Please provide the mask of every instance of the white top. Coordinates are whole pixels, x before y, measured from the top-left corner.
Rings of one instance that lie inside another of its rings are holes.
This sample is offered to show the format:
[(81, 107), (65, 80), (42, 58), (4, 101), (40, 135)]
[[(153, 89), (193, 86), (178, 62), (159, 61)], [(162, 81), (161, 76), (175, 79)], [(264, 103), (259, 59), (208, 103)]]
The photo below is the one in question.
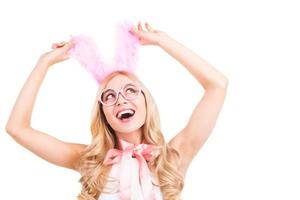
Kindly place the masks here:
[[(113, 180), (107, 182), (103, 190), (98, 199), (99, 200), (120, 200), (119, 195), (119, 181), (120, 163), (117, 163), (113, 164), (112, 168), (109, 174), (109, 180)], [(143, 200), (142, 189), (139, 182), (139, 174), (138, 172), (139, 168), (139, 164), (137, 160), (138, 159), (132, 158), (132, 162), (134, 162), (134, 169), (130, 170), (131, 176), (131, 200)], [(158, 181), (156, 177), (151, 173), (153, 187), (155, 195), (155, 200), (163, 200), (163, 197), (160, 189), (158, 185)]]

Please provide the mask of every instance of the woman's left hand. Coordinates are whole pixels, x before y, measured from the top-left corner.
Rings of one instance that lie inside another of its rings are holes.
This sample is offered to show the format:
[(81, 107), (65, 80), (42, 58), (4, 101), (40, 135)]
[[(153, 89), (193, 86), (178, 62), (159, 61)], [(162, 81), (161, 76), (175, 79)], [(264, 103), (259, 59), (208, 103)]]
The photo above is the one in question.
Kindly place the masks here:
[(138, 24), (136, 28), (135, 26), (129, 31), (133, 34), (139, 38), (139, 40), (140, 44), (145, 45), (158, 45), (159, 41), (159, 40), (163, 35), (167, 35), (163, 32), (158, 30), (156, 30), (149, 25), (146, 21), (145, 26), (147, 30), (144, 30), (141, 24), (141, 22), (138, 22)]

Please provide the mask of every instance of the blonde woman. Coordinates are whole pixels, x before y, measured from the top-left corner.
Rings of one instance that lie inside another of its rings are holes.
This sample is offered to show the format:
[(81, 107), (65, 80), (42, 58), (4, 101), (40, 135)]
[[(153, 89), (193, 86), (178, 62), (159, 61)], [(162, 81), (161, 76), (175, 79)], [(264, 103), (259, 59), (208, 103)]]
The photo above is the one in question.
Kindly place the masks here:
[(32, 127), (30, 123), (34, 103), (40, 86), (50, 67), (59, 62), (69, 59), (68, 51), (73, 47), (71, 42), (56, 43), (52, 45), (53, 50), (42, 55), (28, 78), (17, 99), (6, 126), (6, 130), (14, 140), (40, 157), (56, 165), (78, 171), (81, 175), (80, 182), (83, 187), (77, 199), (84, 200), (116, 200), (121, 199), (144, 200), (179, 200), (183, 188), (185, 175), (192, 160), (203, 145), (212, 131), (224, 101), (226, 94), (228, 82), (227, 78), (193, 52), (176, 41), (164, 32), (156, 30), (147, 23), (143, 25), (139, 22), (137, 26), (132, 27), (131, 33), (137, 37), (141, 45), (155, 45), (160, 47), (182, 64), (193, 76), (206, 91), (195, 108), (187, 124), (170, 141), (166, 141), (160, 127), (159, 114), (154, 100), (150, 93), (135, 74), (124, 71), (115, 71), (106, 76), (99, 86), (92, 115), (91, 127), (92, 139), (91, 145), (64, 142)]

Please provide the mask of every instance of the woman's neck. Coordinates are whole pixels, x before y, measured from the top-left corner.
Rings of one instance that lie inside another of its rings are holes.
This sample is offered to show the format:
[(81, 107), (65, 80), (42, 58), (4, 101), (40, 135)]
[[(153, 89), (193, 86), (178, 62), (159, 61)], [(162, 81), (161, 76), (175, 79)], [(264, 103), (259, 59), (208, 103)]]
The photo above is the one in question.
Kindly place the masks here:
[(143, 136), (141, 128), (138, 129), (138, 130), (128, 133), (124, 133), (116, 132), (116, 134), (118, 138), (130, 143), (134, 144), (138, 144), (142, 143), (143, 139)]

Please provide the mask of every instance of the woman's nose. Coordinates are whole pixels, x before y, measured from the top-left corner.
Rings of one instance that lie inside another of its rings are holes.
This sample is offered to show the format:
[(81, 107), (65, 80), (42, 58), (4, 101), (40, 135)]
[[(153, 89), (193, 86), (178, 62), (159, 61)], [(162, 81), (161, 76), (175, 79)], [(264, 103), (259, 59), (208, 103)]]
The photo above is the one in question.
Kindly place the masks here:
[(123, 94), (120, 92), (119, 91), (117, 98), (116, 104), (119, 105), (120, 103), (127, 102), (126, 98), (124, 98)]

